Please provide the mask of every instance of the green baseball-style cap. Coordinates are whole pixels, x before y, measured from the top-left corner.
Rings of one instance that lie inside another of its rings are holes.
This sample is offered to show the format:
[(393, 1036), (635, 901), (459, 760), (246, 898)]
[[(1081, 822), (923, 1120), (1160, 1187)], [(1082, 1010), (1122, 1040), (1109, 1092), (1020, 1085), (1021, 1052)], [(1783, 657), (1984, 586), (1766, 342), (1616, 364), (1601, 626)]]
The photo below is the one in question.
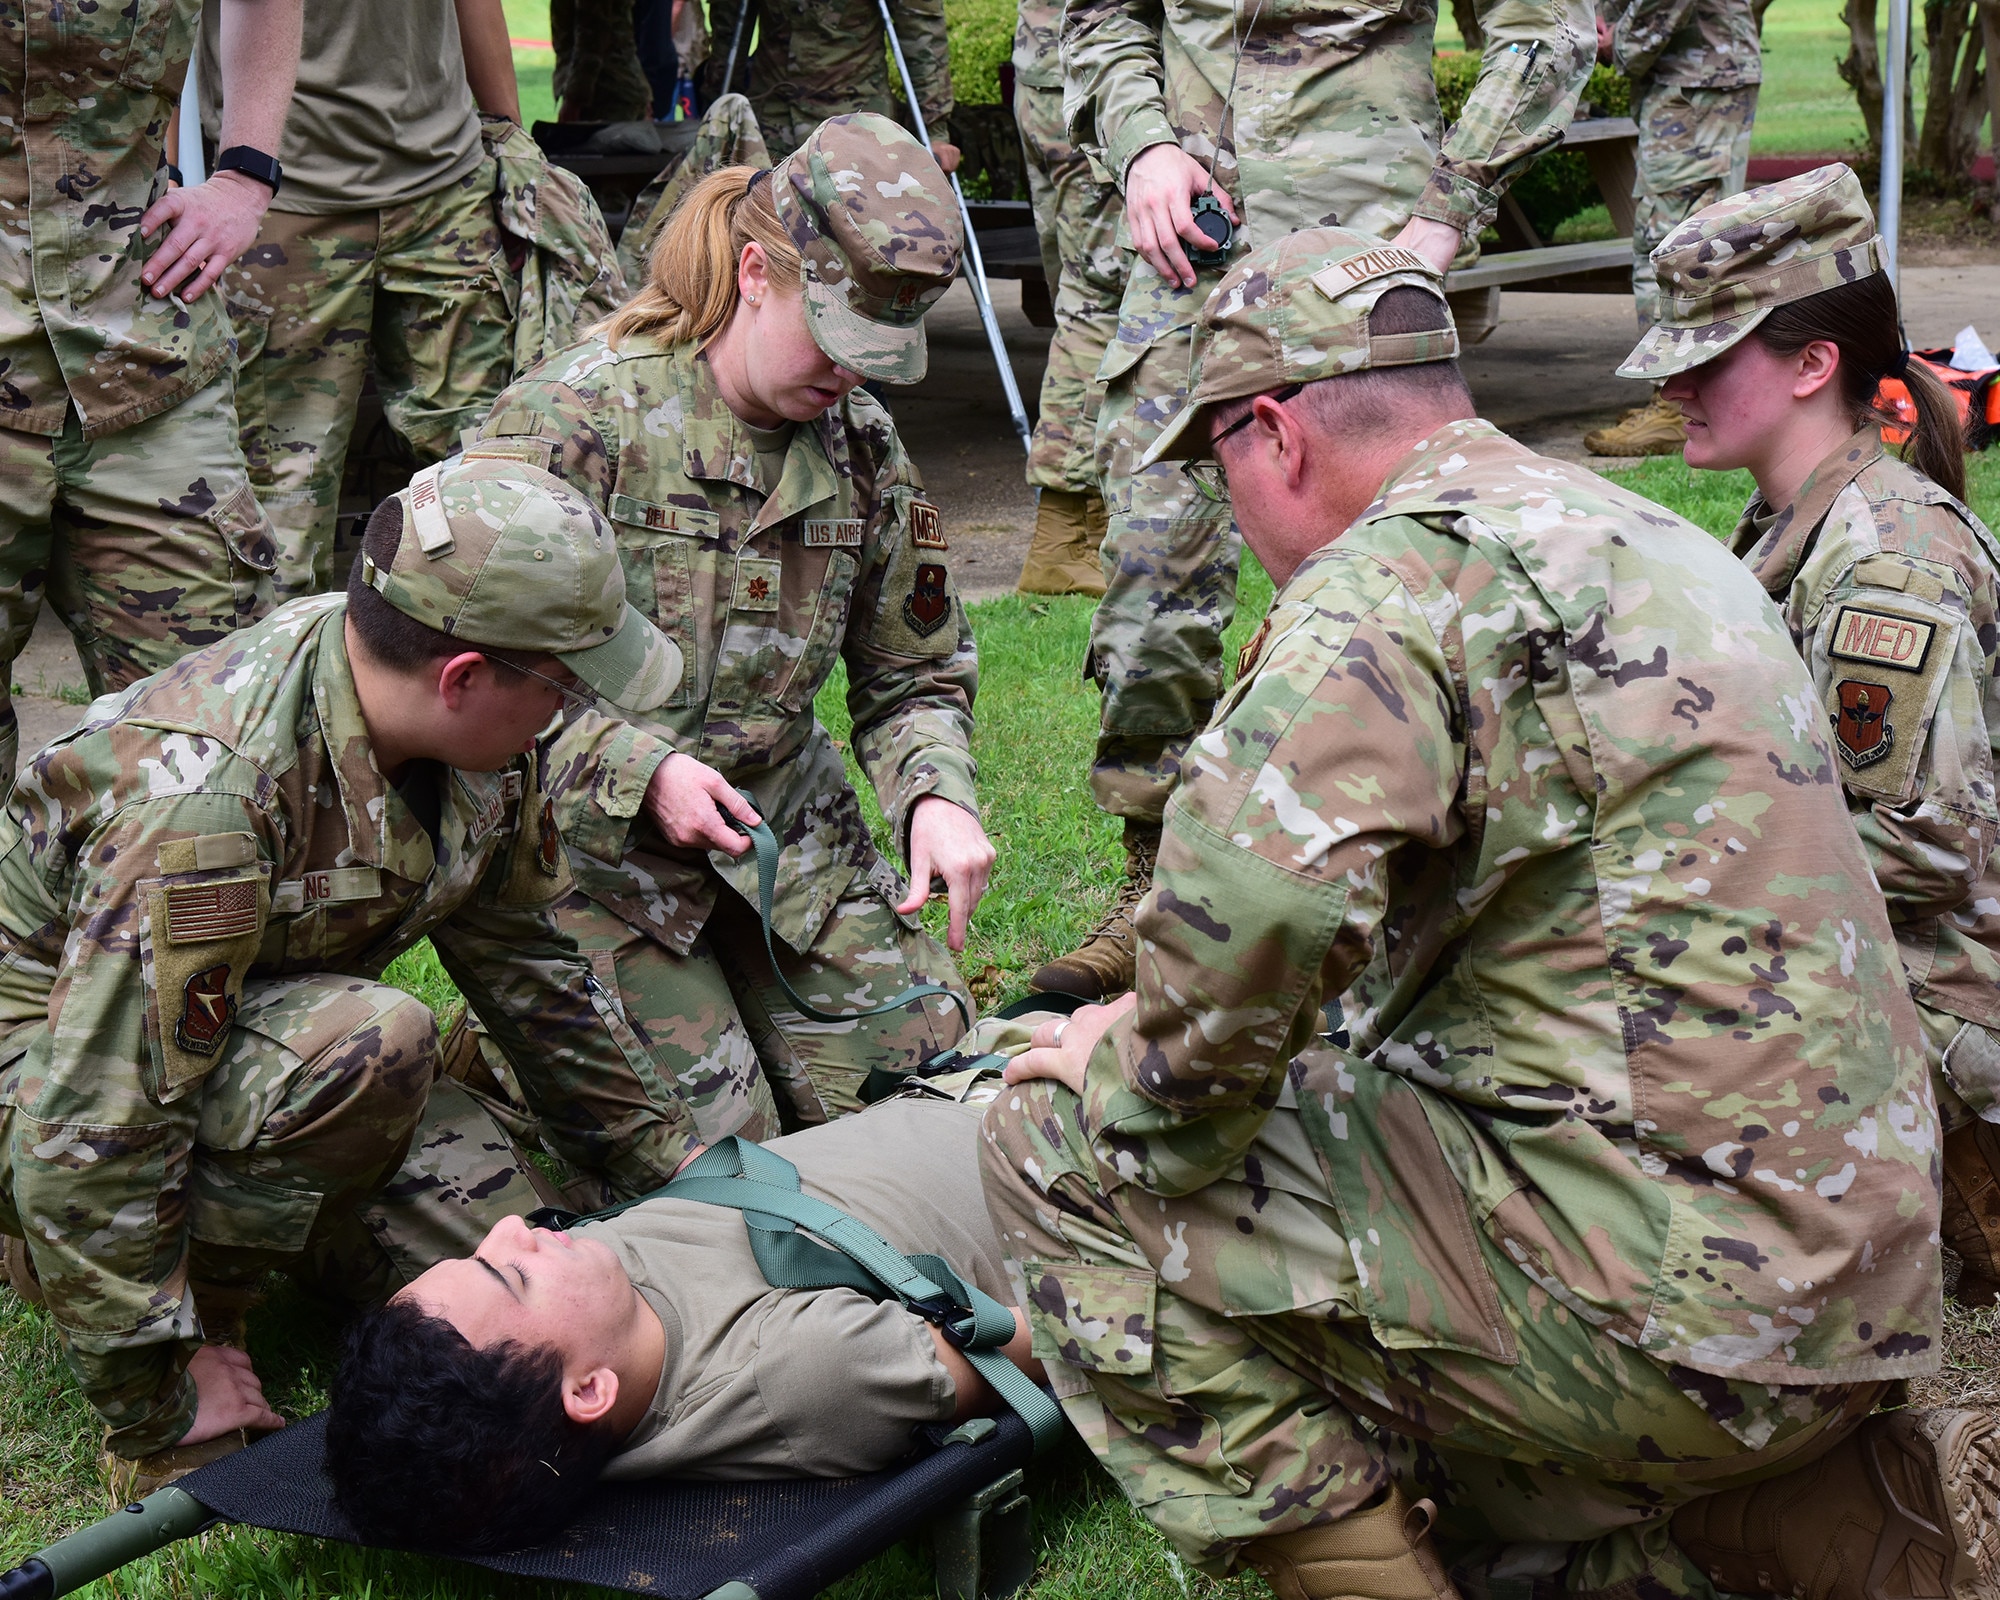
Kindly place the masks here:
[(772, 196), (779, 219), (803, 257), (805, 302), (809, 328), (824, 354), (840, 365), (871, 379), (898, 384), (917, 382), (927, 371), (927, 346), (920, 319), (953, 282), (965, 244), (960, 215), (947, 178), (922, 143), (880, 114), (862, 113), (828, 119), (771, 173)]
[(663, 703), (678, 685), (684, 665), (679, 648), (626, 601), (626, 584), (613, 533), (596, 508), (546, 471), (512, 460), (449, 461), (420, 471), (397, 496), (404, 532), (388, 570), (363, 553), (363, 579), (398, 610), (467, 644), (552, 655), (605, 700), (626, 711), (647, 711)]
[[(1444, 361), (1459, 355), (1459, 341), (1445, 301), (1442, 275), (1418, 253), (1348, 229), (1325, 227), (1300, 230), (1251, 252), (1226, 274), (1205, 302), (1196, 335), (1195, 369), (1187, 403), (1143, 457), (1141, 467), (1163, 459), (1201, 458), (1208, 453), (1208, 412), (1215, 404), (1370, 368)], [(1383, 292), (1409, 286), (1434, 294), (1445, 311), (1445, 328), (1435, 331), (1370, 336), (1369, 317)]]
[(1650, 254), (1660, 290), (1661, 320), (1643, 336), (1617, 374), (1657, 381), (1711, 361), (1755, 329), (1775, 307), (1884, 271), (1882, 248), (1873, 214), (1859, 180), (1847, 165), (1834, 163), (1774, 184), (1753, 188), (1704, 207), (1674, 229)]

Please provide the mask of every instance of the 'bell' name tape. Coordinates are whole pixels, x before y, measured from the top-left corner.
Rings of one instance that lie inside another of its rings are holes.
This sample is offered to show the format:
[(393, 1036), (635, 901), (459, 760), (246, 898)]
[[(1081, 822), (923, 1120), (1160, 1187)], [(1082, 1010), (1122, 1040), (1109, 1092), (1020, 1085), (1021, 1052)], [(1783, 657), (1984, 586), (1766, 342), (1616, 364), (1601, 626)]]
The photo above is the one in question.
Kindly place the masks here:
[(1844, 660), (1913, 673), (1921, 672), (1936, 632), (1936, 624), (1919, 619), (1854, 607), (1841, 608), (1828, 650), (1830, 656)]
[(275, 886), (272, 897), (272, 910), (279, 913), (297, 913), (323, 904), (373, 899), (381, 895), (381, 870), (375, 867), (348, 867), (307, 873), (298, 878), (281, 881)]

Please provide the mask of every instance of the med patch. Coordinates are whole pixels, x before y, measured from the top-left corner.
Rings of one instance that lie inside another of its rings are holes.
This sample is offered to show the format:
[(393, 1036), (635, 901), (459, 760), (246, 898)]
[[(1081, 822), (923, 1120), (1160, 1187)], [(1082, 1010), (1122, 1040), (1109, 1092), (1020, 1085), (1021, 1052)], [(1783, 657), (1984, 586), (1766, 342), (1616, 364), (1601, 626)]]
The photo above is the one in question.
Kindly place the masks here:
[(942, 516), (938, 507), (922, 498), (912, 498), (908, 512), (908, 524), (912, 543), (920, 549), (945, 551), (949, 548), (942, 526)]

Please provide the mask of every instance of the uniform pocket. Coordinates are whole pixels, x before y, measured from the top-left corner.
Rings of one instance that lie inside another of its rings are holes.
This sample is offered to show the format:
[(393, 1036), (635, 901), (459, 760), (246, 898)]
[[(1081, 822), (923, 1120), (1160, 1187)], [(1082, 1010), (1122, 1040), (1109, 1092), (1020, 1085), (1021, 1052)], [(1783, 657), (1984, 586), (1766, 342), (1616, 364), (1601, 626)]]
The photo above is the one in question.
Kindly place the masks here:
[(234, 1172), (198, 1156), (194, 1160), (188, 1198), (187, 1226), (192, 1237), (214, 1245), (296, 1254), (304, 1252), (324, 1196), (317, 1192), (292, 1190)]
[[(1052, 1380), (1061, 1368), (1114, 1374), (1139, 1384), (1149, 1383), (1154, 1360), (1157, 1278), (1150, 1270), (1064, 1261), (1025, 1260), (1022, 1265), (1034, 1354), (1048, 1365)], [(1072, 1393), (1084, 1387), (1072, 1379)]]
[(250, 626), (272, 607), (274, 599), (272, 576), (276, 571), (278, 550), (274, 527), (247, 483), (217, 503), (205, 516), (222, 536), (228, 566), (227, 581), (232, 600), (233, 618), (228, 620), (234, 627)]
[[(672, 696), (664, 704), (669, 709), (697, 704), (699, 672), (695, 622), (694, 570), (697, 551), (707, 555), (695, 539), (683, 533), (641, 534), (621, 518), (617, 527), (619, 553), (625, 579), (627, 600), (678, 645), (687, 666)], [(613, 496), (614, 505), (627, 497)]]

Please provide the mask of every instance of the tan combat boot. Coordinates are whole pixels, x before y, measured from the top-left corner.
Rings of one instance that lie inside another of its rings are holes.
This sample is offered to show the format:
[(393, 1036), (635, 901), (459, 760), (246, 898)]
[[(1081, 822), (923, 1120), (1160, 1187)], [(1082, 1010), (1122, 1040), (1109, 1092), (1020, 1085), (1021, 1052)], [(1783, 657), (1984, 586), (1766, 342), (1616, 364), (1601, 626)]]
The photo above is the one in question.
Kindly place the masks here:
[(1972, 1308), (2000, 1304), (2000, 1169), (2000, 1129), (1980, 1119), (1947, 1136), (1943, 1143), (1944, 1181), (1942, 1241), (1959, 1255), (1963, 1264), (1954, 1292), (1960, 1303)]
[(1244, 1554), (1281, 1600), (1333, 1600), (1339, 1596), (1359, 1600), (1459, 1600), (1458, 1593), (1428, 1538), (1436, 1507), (1428, 1499), (1409, 1502), (1393, 1486), (1382, 1501), (1328, 1524), (1254, 1541)]
[(1161, 836), (1161, 825), (1127, 819), (1125, 826), (1126, 875), (1111, 911), (1079, 948), (1040, 967), (1031, 978), (1031, 987), (1038, 991), (1077, 995), (1094, 1002), (1109, 999), (1131, 988), (1135, 979), (1136, 935), (1131, 917), (1150, 890)]
[(1648, 404), (1625, 413), (1616, 424), (1586, 434), (1584, 441), (1585, 449), (1594, 454), (1618, 457), (1635, 457), (1679, 454), (1686, 441), (1685, 424), (1678, 404), (1657, 395)]
[(1039, 491), (1037, 515), (1032, 542), (1017, 584), (1017, 592), (1042, 595), (1082, 594), (1101, 597), (1106, 591), (1098, 552), (1105, 526), (1104, 502), (1093, 492), (1071, 492), (1044, 488)]
[(197, 1445), (175, 1445), (140, 1458), (129, 1458), (105, 1449), (99, 1453), (99, 1474), (115, 1502), (122, 1505), (138, 1501), (207, 1464), (242, 1449), (256, 1438), (261, 1437), (264, 1430), (238, 1429)]
[(1879, 1413), (1816, 1461), (1783, 1476), (1698, 1498), (1676, 1513), (1671, 1524), (1674, 1541), (1721, 1589), (1734, 1593), (1796, 1596), (1800, 1600), (1941, 1600), (1991, 1595), (2000, 1548), (2000, 1439), (1989, 1416), (1971, 1410), (1933, 1409)]
[(261, 1303), (265, 1293), (261, 1281), (245, 1285), (224, 1285), (190, 1280), (189, 1287), (205, 1343), (230, 1347), (247, 1352), (247, 1319), (249, 1312)]
[(45, 1298), (24, 1241), (9, 1235), (0, 1235), (0, 1246), (4, 1246), (4, 1260), (5, 1278), (16, 1295), (29, 1305), (39, 1306), (45, 1303)]

